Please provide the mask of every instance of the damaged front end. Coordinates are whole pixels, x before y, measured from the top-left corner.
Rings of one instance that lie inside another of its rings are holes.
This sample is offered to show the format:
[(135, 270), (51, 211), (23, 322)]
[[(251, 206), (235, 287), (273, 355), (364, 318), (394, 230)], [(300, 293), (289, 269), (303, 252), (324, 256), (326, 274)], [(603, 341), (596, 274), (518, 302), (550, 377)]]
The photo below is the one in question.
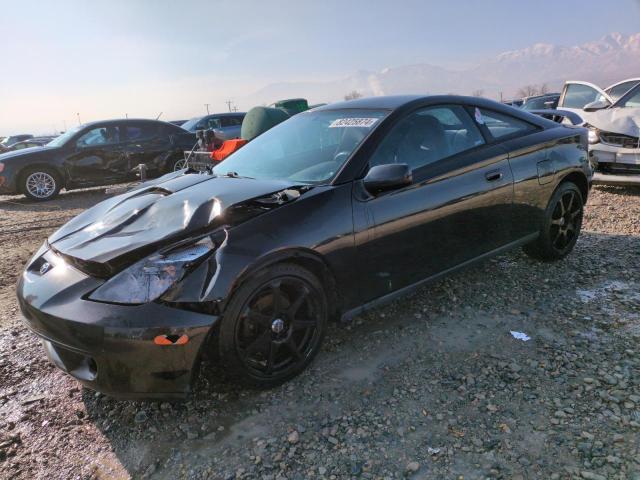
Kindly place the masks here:
[(593, 184), (624, 185), (640, 185), (640, 108), (617, 108), (603, 110), (593, 113), (589, 118), (588, 129), (589, 127), (590, 159), (595, 172), (593, 179)]
[(211, 292), (218, 281), (229, 284), (217, 287), (217, 292), (229, 291), (234, 271), (242, 267), (228, 244), (228, 234), (235, 226), (295, 200), (309, 188), (286, 183), (185, 173), (181, 172), (108, 200), (78, 216), (53, 234), (28, 264), (18, 284), (18, 300), (27, 325), (42, 338), (47, 354), (53, 363), (89, 387), (118, 397), (137, 398), (177, 398), (188, 394), (211, 328), (219, 321), (221, 296)]

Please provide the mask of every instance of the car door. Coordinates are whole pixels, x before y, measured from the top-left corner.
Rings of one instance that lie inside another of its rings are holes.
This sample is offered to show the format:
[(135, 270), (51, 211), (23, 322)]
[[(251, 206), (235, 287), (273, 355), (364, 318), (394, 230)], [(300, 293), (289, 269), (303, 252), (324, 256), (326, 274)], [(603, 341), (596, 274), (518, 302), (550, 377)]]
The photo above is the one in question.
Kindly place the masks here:
[(370, 159), (369, 167), (389, 163), (406, 163), (413, 169), (413, 183), (404, 188), (376, 195), (363, 191), (363, 184), (355, 184), (353, 206), (359, 267), (363, 274), (365, 301), (387, 294), (443, 272), (503, 246), (511, 240), (509, 226), (512, 204), (513, 180), (505, 149), (498, 145), (488, 145), (475, 121), (461, 105), (442, 105), (423, 108), (410, 114), (398, 122), (383, 139)]
[(133, 176), (133, 169), (142, 163), (150, 174), (158, 173), (164, 166), (167, 152), (172, 148), (169, 136), (168, 131), (162, 123), (148, 122), (132, 122), (125, 124), (124, 129), (125, 135), (124, 152), (128, 162), (128, 174)]
[(481, 128), (489, 142), (502, 145), (509, 153), (509, 163), (513, 176), (514, 187), (513, 212), (510, 223), (511, 240), (516, 241), (537, 233), (540, 228), (544, 210), (554, 184), (555, 176), (560, 167), (555, 158), (549, 156), (549, 150), (556, 147), (557, 140), (546, 141), (543, 129), (522, 119), (489, 109), (479, 108), (478, 112), (482, 122)]
[(101, 185), (124, 180), (126, 176), (127, 161), (124, 152), (120, 125), (110, 123), (103, 125), (93, 125), (80, 133), (71, 145), (71, 149), (64, 162), (70, 180), (73, 185)]
[(612, 105), (613, 101), (608, 94), (599, 87), (589, 82), (571, 81), (565, 83), (558, 105), (558, 109), (572, 111), (582, 115), (584, 106), (595, 101), (605, 101)]

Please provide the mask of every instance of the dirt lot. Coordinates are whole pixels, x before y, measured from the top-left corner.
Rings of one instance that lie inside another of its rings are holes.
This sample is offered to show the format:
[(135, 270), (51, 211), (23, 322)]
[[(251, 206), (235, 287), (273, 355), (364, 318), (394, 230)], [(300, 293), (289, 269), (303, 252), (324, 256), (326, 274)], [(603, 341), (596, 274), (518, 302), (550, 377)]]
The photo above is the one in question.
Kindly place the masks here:
[[(119, 478), (361, 478), (487, 479), (640, 479), (640, 189), (594, 189), (588, 205), (583, 234), (573, 254), (561, 263), (540, 264), (515, 251), (429, 286), (413, 296), (331, 328), (323, 351), (308, 371), (290, 383), (267, 393), (241, 389), (208, 368), (190, 401), (182, 404), (121, 402), (80, 388), (77, 383), (48, 364), (37, 339), (21, 324), (14, 292), (16, 279), (28, 258), (57, 226), (105, 197), (101, 190), (73, 192), (45, 205), (29, 204), (17, 197), (0, 198), (0, 477), (24, 479)], [(511, 337), (510, 330), (527, 333), (532, 339), (525, 342)]]

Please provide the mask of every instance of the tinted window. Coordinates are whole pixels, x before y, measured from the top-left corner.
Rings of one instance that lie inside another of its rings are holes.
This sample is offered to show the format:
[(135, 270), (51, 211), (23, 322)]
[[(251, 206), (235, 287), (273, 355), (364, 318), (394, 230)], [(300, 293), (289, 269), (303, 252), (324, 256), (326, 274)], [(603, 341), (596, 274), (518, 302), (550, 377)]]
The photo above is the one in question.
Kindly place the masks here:
[(394, 126), (381, 143), (372, 157), (369, 166), (393, 163), (405, 163), (415, 170), (466, 150), (482, 145), (484, 141), (480, 132), (463, 107), (455, 105), (432, 107), (426, 108), (409, 115)]
[(640, 83), (637, 81), (629, 81), (616, 86), (607, 91), (610, 97), (615, 101), (616, 101), (637, 84)]
[(241, 117), (230, 116), (226, 117), (221, 117), (220, 119), (222, 127), (230, 127), (241, 126), (243, 118)]
[(120, 142), (120, 132), (118, 127), (114, 126), (109, 126), (105, 127), (98, 127), (90, 130), (84, 134), (75, 142), (78, 147), (96, 146), (103, 145), (115, 144)]
[(158, 126), (151, 124), (138, 124), (134, 125), (127, 125), (125, 128), (126, 133), (126, 137), (128, 141), (144, 141), (151, 140), (157, 137), (159, 132)]
[(553, 108), (557, 106), (558, 97), (548, 96), (546, 97), (542, 97), (529, 99), (523, 104), (523, 109), (528, 111), (531, 110), (539, 110)]
[(491, 111), (480, 109), (482, 121), (495, 139), (499, 139), (505, 137), (518, 134), (524, 134), (535, 129), (535, 127), (528, 123), (510, 116)]
[(571, 84), (567, 86), (562, 107), (581, 109), (586, 105), (595, 101), (600, 101), (605, 100), (602, 94), (592, 87), (580, 84)]

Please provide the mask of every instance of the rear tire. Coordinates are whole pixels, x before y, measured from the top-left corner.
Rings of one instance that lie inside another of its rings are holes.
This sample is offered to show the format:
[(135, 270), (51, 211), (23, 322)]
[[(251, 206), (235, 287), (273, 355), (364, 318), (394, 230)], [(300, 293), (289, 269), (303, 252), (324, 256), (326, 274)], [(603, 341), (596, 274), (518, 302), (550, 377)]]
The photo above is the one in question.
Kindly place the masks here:
[(573, 182), (565, 182), (560, 184), (552, 196), (545, 212), (543, 223), (539, 236), (535, 241), (523, 248), (526, 254), (534, 258), (545, 261), (554, 261), (562, 259), (572, 251), (580, 233), (583, 216), (583, 198), (580, 190)]
[(62, 187), (62, 183), (60, 175), (53, 169), (46, 167), (28, 167), (19, 175), (19, 186), (23, 194), (28, 198), (35, 201), (47, 201), (56, 197)]
[(327, 300), (322, 283), (309, 271), (295, 264), (277, 264), (259, 271), (246, 280), (233, 295), (224, 311), (218, 338), (220, 360), (229, 377), (246, 385), (259, 388), (270, 388), (278, 385), (297, 375), (307, 367), (319, 351), (325, 334), (328, 314)]

